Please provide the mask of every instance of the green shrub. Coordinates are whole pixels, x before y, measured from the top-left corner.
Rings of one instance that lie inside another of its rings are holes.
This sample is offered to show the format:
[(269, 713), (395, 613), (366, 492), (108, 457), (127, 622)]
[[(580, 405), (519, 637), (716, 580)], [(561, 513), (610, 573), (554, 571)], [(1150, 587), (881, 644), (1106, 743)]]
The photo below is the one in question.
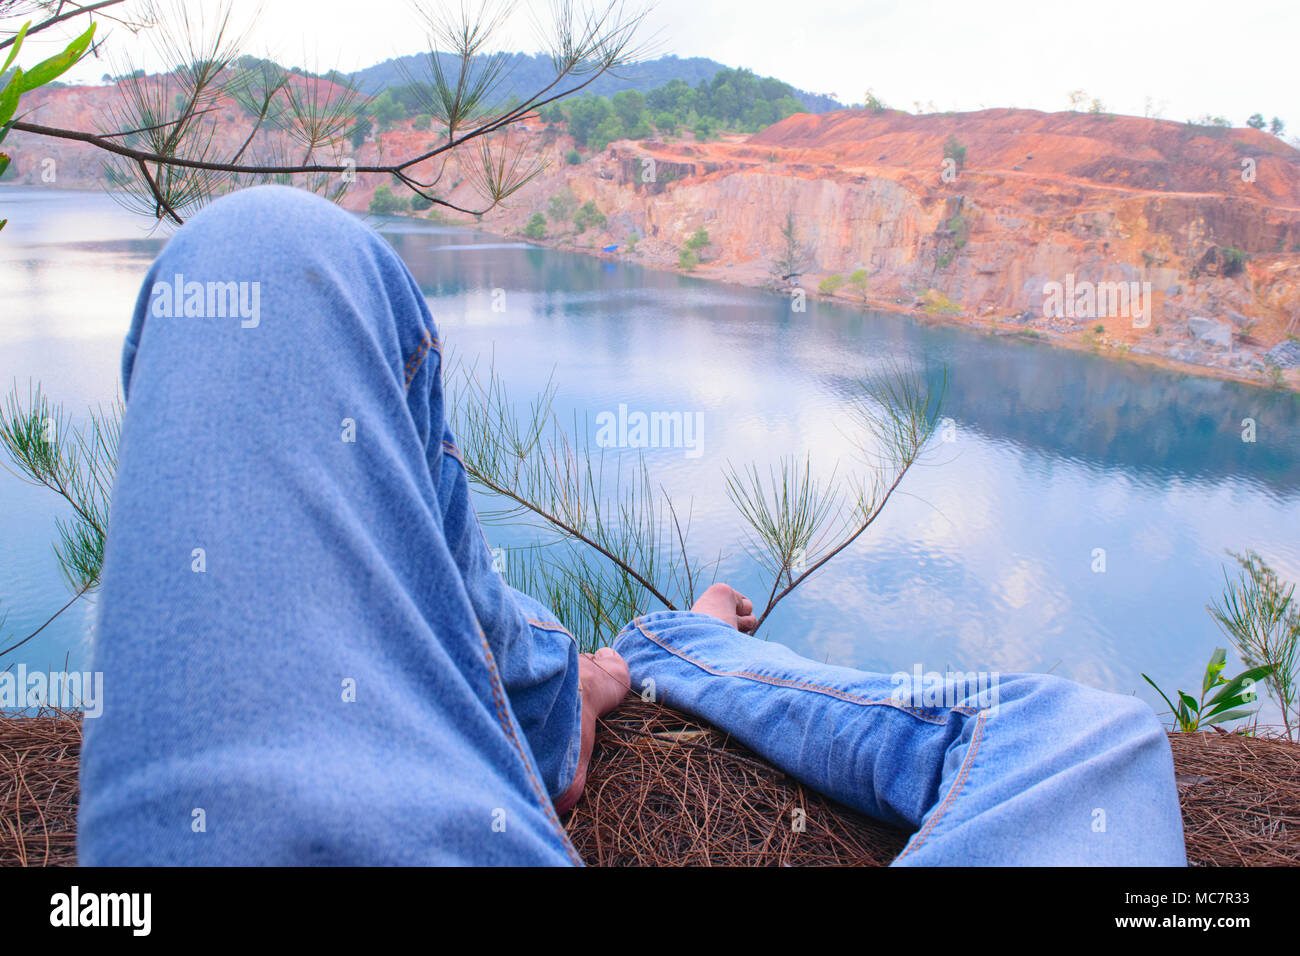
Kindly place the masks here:
[(574, 226), (577, 233), (582, 234), (589, 228), (596, 228), (603, 229), (607, 224), (607, 218), (598, 208), (593, 201), (589, 200), (580, 207), (574, 215)]
[(568, 165), (579, 165), (582, 161), (581, 155), (577, 149), (570, 149), (566, 154), (565, 158)]
[(970, 226), (969, 222), (963, 214), (958, 211), (947, 223), (947, 228), (953, 233), (953, 242), (956, 248), (961, 250), (968, 241)]
[(963, 169), (966, 157), (967, 147), (962, 145), (954, 136), (950, 135), (944, 145), (943, 154), (946, 159), (952, 159), (959, 171)]
[(841, 274), (837, 273), (826, 277), (819, 284), (818, 290), (821, 294), (828, 295), (834, 295), (845, 283), (845, 277)]
[(861, 298), (865, 301), (867, 297), (869, 282), (867, 274), (864, 269), (858, 269), (851, 274), (848, 278), (848, 283), (852, 290)]
[(924, 300), (924, 309), (927, 314), (934, 315), (960, 315), (961, 307), (941, 292), (932, 289), (927, 291)]
[(404, 198), (394, 195), (391, 188), (386, 184), (377, 188), (369, 205), (369, 212), (378, 215), (389, 215), (410, 209), (410, 201)]
[(546, 217), (539, 212), (532, 215), (523, 232), (528, 239), (539, 240), (546, 238)]
[(371, 133), (373, 129), (373, 124), (369, 117), (363, 116), (358, 116), (351, 129), (349, 135), (349, 140), (354, 148), (360, 148), (364, 142)]
[(1250, 259), (1250, 255), (1242, 250), (1231, 247), (1223, 248), (1224, 263), (1221, 274), (1225, 277), (1233, 277), (1243, 272), (1246, 262)]

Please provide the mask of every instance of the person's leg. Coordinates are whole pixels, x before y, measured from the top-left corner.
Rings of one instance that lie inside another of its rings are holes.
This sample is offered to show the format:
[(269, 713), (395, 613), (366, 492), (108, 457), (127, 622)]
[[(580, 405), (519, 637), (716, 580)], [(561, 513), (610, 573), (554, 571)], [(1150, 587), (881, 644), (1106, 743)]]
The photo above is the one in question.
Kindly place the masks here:
[(142, 290), (122, 361), (127, 396), (95, 642), (96, 668), (105, 672), (105, 712), (86, 724), (78, 852), (83, 863), (579, 863), (550, 802), (573, 781), (580, 744), (576, 649), (566, 633), (538, 636), (492, 568), (444, 415), (438, 335), (419, 288), (385, 240), (328, 202), (299, 191), (267, 186), (220, 199), (180, 230), (154, 264)]
[(810, 786), (875, 818), (916, 829), (895, 865), (1000, 865), (1023, 864), (1186, 865), (1182, 827), (1169, 742), (1147, 704), (1046, 675), (1003, 675), (996, 686), (996, 707), (986, 707), (989, 696), (968, 695), (947, 706), (918, 706), (911, 689), (894, 677), (821, 664), (804, 658), (785, 647), (748, 637), (714, 617), (698, 612), (658, 612), (631, 622), (613, 643), (630, 667), (634, 691), (653, 691), (656, 700), (704, 718)]

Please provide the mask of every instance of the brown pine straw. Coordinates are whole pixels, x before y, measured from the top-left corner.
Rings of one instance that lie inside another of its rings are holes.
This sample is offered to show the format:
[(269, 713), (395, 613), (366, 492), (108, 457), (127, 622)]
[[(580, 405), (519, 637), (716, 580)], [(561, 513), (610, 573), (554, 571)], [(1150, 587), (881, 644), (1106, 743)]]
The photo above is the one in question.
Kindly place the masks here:
[(48, 709), (30, 717), (16, 717), (0, 712), (0, 865), (35, 866), (76, 865), (75, 843), (81, 725), (78, 714)]
[[(570, 836), (585, 860), (592, 865), (886, 865), (909, 836), (836, 804), (775, 769), (718, 730), (681, 713), (632, 698), (601, 722), (585, 795), (566, 821)], [(1183, 812), (1188, 858), (1193, 865), (1300, 865), (1300, 745), (1280, 740), (1212, 733), (1170, 734)], [(32, 717), (0, 716), (0, 865), (74, 865), (80, 725), (77, 715), (51, 711)], [(796, 828), (796, 810), (802, 810), (803, 831)]]
[(768, 764), (725, 734), (685, 714), (633, 697), (600, 722), (584, 796), (567, 820), (567, 831), (587, 864), (608, 866), (659, 865), (735, 866), (886, 865), (906, 843), (909, 833), (883, 824), (834, 803)]

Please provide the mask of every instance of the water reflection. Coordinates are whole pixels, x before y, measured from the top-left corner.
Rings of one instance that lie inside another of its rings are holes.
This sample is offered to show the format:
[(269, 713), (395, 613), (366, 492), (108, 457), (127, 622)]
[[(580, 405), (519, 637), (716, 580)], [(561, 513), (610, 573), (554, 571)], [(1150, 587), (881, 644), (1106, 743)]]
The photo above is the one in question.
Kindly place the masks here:
[[(396, 235), (393, 241), (426, 289), (448, 343), (463, 357), (491, 357), (521, 398), (541, 389), (554, 368), (561, 420), (588, 421), (621, 402), (646, 410), (704, 412), (706, 454), (697, 461), (663, 450), (647, 453), (656, 478), (679, 500), (690, 500), (701, 551), (723, 551), (722, 576), (753, 592), (768, 586), (744, 557), (744, 536), (726, 498), (720, 470), (727, 461), (770, 463), (782, 454), (810, 451), (825, 470), (851, 465), (852, 447), (843, 433), (843, 406), (865, 373), (899, 359), (949, 369), (947, 412), (957, 422), (956, 441), (936, 447), (870, 536), (783, 604), (771, 619), (771, 635), (820, 660), (891, 670), (913, 666), (1053, 671), (1111, 689), (1148, 695), (1141, 670), (1192, 687), (1212, 647), (1224, 643), (1203, 609), (1221, 586), (1224, 549), (1251, 546), (1266, 552), (1281, 572), (1300, 579), (1295, 530), (1300, 524), (1300, 408), (1294, 396), (1055, 349), (1049, 346), (818, 303), (798, 314), (779, 296), (630, 265), (607, 271), (604, 262), (537, 249), (469, 250), (453, 259)], [(1256, 419), (1257, 442), (1241, 442), (1241, 419)], [(500, 544), (523, 541), (502, 528), (492, 533)], [(504, 290), (505, 310), (493, 312), (493, 290)], [(1105, 552), (1106, 571), (1093, 572), (1098, 548)]]
[[(954, 442), (936, 445), (873, 530), (773, 614), (769, 634), (820, 660), (879, 669), (1047, 670), (1153, 700), (1139, 672), (1192, 688), (1213, 646), (1224, 643), (1203, 608), (1220, 587), (1224, 548), (1255, 547), (1293, 580), (1300, 580), (1300, 406), (1295, 397), (917, 321), (813, 302), (800, 314), (782, 296), (539, 248), (462, 230), (397, 221), (380, 224), (428, 297), (449, 351), (467, 361), (493, 361), (519, 401), (533, 398), (554, 374), (560, 420), (591, 424), (601, 410), (702, 412), (704, 454), (695, 460), (672, 448), (647, 453), (656, 480), (690, 513), (697, 555), (722, 555), (720, 575), (743, 589), (765, 593), (769, 585), (745, 558), (743, 529), (726, 499), (723, 466), (810, 452), (822, 473), (855, 466), (842, 411), (864, 373), (898, 359), (949, 368), (947, 413), (957, 424)], [(0, 204), (21, 193), (0, 247), (0, 370), (5, 380), (34, 378), (73, 407), (108, 400), (116, 393), (120, 343), (140, 279), (162, 241), (104, 198), (0, 188)], [(57, 501), (0, 474), (0, 572), (10, 632), (33, 626), (67, 599), (50, 551)], [(31, 666), (82, 665), (88, 610), (60, 621), (24, 651)], [(517, 530), (490, 531), (495, 543), (524, 543)], [(1241, 442), (1241, 419), (1256, 420), (1257, 442)], [(1106, 572), (1093, 571), (1097, 549), (1105, 551)]]

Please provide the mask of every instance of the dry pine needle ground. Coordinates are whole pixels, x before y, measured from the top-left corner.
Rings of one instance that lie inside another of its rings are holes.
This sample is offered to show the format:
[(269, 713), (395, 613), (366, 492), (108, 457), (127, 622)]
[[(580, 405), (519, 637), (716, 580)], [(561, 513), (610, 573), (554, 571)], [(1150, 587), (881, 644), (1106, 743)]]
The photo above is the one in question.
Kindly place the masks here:
[[(597, 865), (887, 865), (909, 835), (839, 806), (781, 773), (720, 732), (688, 716), (650, 703), (632, 700), (601, 723), (585, 796), (566, 821), (569, 834), (587, 863)], [(1200, 733), (1170, 735), (1178, 778), (1189, 861), (1196, 865), (1300, 865), (1300, 746), (1279, 740)], [(0, 716), (0, 865), (71, 865), (76, 863), (75, 834), (81, 729), (77, 716), (52, 712), (33, 717)]]

